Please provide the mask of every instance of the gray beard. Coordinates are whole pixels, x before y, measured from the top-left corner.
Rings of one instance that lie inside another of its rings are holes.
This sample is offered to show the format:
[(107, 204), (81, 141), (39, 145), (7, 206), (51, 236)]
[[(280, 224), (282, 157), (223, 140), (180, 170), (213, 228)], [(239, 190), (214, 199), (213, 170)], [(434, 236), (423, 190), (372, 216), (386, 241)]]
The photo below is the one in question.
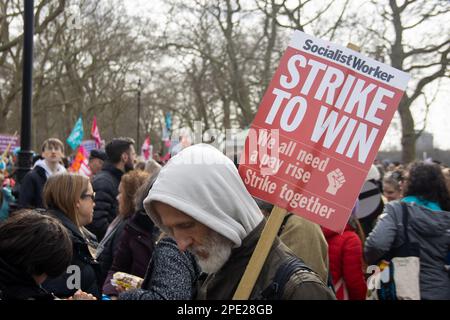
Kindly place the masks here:
[[(205, 241), (205, 245), (194, 248), (189, 248), (189, 251), (195, 256), (198, 263), (202, 271), (208, 274), (215, 273), (220, 270), (230, 257), (233, 246), (233, 242), (214, 231)], [(200, 258), (196, 253), (196, 251), (203, 251), (208, 253), (209, 255), (207, 259)]]

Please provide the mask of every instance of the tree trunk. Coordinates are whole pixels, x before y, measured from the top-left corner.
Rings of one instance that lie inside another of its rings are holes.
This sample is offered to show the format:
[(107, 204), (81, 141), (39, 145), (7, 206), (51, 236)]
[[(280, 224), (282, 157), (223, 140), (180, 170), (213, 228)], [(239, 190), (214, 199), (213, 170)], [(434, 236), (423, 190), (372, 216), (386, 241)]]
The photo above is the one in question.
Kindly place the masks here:
[(399, 106), (399, 112), (401, 120), (402, 130), (401, 147), (402, 145), (402, 162), (405, 164), (411, 162), (415, 160), (416, 142), (416, 136), (414, 126), (414, 120), (411, 113), (408, 103), (408, 99), (406, 95), (402, 99)]
[(230, 116), (231, 113), (230, 108), (230, 101), (227, 99), (223, 98), (222, 101), (223, 109), (224, 113), (223, 120), (223, 128), (224, 130), (231, 129), (231, 125)]
[(0, 133), (6, 133), (7, 131), (7, 121), (6, 116), (8, 112), (7, 110), (2, 110), (1, 114), (0, 115)]

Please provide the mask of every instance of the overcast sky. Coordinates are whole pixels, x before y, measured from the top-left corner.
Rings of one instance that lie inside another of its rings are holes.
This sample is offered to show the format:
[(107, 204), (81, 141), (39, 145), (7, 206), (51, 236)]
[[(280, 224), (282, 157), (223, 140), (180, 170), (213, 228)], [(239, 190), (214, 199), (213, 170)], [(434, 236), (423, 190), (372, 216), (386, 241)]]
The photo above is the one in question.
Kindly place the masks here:
[[(438, 95), (431, 108), (428, 117), (427, 125), (425, 130), (433, 134), (434, 138), (434, 147), (446, 150), (450, 150), (450, 79), (446, 79), (446, 81), (442, 81), (441, 88)], [(124, 2), (130, 15), (140, 15), (153, 18), (156, 20), (163, 19), (164, 10), (163, 1), (157, 0), (147, 1), (149, 0), (125, 0)], [(389, 129), (383, 142), (381, 148), (383, 149), (394, 143), (399, 146), (400, 142), (399, 129), (399, 121), (397, 113), (393, 121), (394, 125)], [(421, 129), (423, 126), (423, 107), (418, 102), (412, 109), (416, 124), (416, 129)], [(155, 3), (163, 4), (160, 5)]]

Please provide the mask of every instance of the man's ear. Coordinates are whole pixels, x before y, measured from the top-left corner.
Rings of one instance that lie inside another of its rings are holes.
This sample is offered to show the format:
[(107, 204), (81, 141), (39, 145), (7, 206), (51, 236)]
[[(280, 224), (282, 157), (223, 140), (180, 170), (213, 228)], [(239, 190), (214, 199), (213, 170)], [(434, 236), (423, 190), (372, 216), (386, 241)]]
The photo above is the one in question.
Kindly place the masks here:
[(122, 152), (121, 158), (122, 162), (125, 162), (123, 163), (127, 162), (128, 158), (128, 155), (125, 151), (123, 154)]

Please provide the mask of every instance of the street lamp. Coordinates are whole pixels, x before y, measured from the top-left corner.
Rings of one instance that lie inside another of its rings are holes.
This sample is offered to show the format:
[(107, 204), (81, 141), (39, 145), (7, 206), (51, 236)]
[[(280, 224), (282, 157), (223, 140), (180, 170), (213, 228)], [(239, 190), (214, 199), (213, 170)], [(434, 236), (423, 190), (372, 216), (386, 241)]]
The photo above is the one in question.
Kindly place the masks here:
[(137, 139), (136, 144), (137, 142), (136, 149), (139, 150), (140, 146), (140, 120), (141, 102), (141, 79), (139, 79), (138, 84), (138, 90), (137, 95), (138, 93), (137, 100), (137, 109), (138, 107), (137, 114)]
[(33, 64), (33, 45), (34, 23), (34, 0), (24, 0), (24, 36), (23, 59), (22, 102), (21, 137), (21, 149), (18, 155), (18, 160), (17, 179), (19, 183), (31, 168), (32, 164), (31, 139), (31, 128), (32, 106), (32, 86)]

